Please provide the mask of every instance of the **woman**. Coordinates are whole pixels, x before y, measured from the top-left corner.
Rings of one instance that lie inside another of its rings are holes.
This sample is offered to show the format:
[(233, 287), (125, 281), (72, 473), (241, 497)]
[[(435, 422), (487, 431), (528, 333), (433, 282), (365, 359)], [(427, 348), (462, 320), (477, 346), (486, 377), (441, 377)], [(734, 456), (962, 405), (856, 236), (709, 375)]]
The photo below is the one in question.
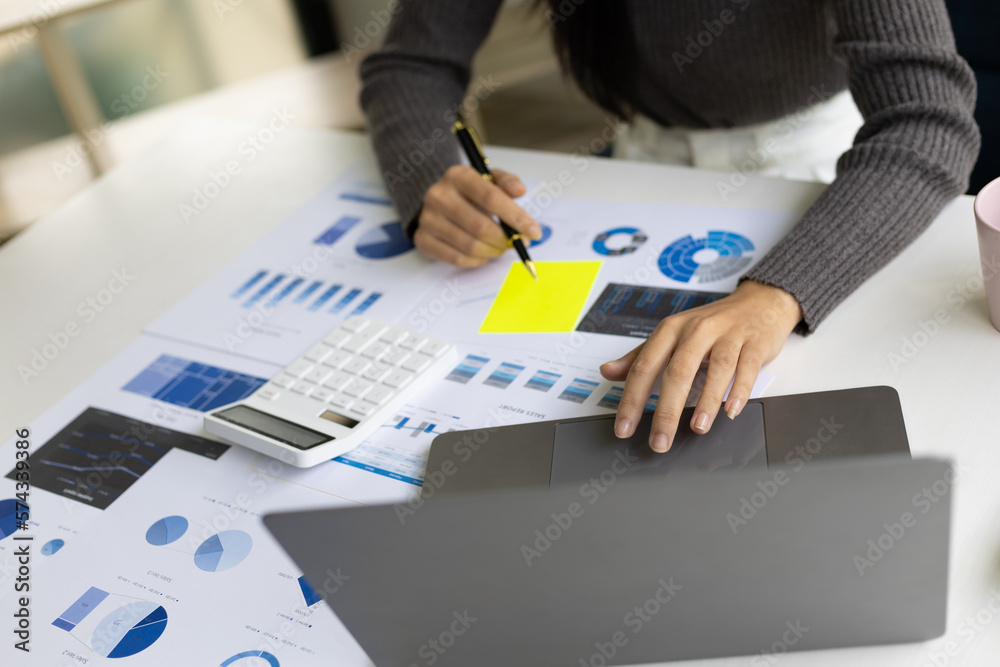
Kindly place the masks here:
[[(604, 108), (632, 121), (630, 136), (618, 150), (629, 156), (701, 164), (696, 146), (721, 140), (737, 165), (747, 157), (731, 149), (733, 142), (812, 114), (816, 131), (790, 135), (794, 157), (783, 160), (777, 148), (763, 158), (774, 174), (831, 173), (830, 146), (837, 146), (836, 178), (785, 239), (744, 276), (732, 296), (664, 319), (644, 344), (600, 368), (607, 380), (626, 380), (614, 430), (619, 437), (631, 436), (656, 378), (663, 376), (661, 395), (652, 424), (650, 446), (658, 452), (670, 448), (687, 393), (704, 358), (709, 361), (705, 386), (690, 422), (693, 431), (709, 431), (730, 380), (736, 377), (724, 410), (731, 419), (743, 408), (762, 365), (776, 357), (790, 332), (809, 333), (859, 285), (917, 237), (949, 200), (964, 191), (980, 145), (974, 118), (975, 80), (967, 64), (957, 55), (943, 0), (688, 0), (550, 0), (546, 12), (563, 65), (587, 95)], [(496, 170), (498, 185), (486, 183), (460, 161), (455, 143), (443, 140), (470, 78), (470, 60), (491, 27), (502, 0), (404, 2), (390, 27), (385, 46), (363, 63), (361, 102), (368, 116), (375, 149), (393, 197), (421, 252), (464, 268), (478, 266), (506, 250), (505, 238), (489, 215), (497, 215), (522, 232), (537, 238), (539, 225), (511, 200), (525, 192), (516, 176)], [(864, 121), (851, 146), (849, 138), (857, 126), (841, 119), (848, 89)], [(822, 128), (842, 127), (823, 139)], [(728, 169), (725, 158), (708, 165)]]

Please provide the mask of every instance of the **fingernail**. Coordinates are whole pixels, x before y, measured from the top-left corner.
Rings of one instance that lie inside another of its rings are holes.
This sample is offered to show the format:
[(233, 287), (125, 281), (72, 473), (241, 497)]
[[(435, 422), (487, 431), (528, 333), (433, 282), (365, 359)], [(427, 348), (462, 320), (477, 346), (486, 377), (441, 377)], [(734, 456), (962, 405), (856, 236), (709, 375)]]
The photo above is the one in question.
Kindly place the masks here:
[(708, 422), (708, 415), (705, 413), (699, 413), (695, 420), (694, 426), (694, 430), (699, 431), (703, 431), (706, 429)]
[(741, 401), (738, 399), (734, 399), (731, 404), (727, 412), (727, 417), (733, 420), (739, 414), (741, 405)]
[(541, 228), (537, 225), (534, 225), (529, 228), (529, 236), (533, 239), (537, 240), (541, 238), (542, 234)]
[(669, 449), (669, 442), (667, 436), (663, 434), (657, 434), (650, 440), (650, 446), (652, 450), (660, 453), (665, 452)]
[(621, 438), (628, 437), (630, 434), (631, 424), (630, 420), (622, 418), (616, 421), (615, 428), (615, 432), (617, 437)]

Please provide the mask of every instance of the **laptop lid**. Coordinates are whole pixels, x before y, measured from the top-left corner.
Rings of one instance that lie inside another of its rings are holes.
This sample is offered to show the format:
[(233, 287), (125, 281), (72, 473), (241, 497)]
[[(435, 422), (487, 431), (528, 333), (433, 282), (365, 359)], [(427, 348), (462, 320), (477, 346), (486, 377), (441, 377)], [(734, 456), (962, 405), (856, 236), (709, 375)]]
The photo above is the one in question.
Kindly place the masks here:
[(696, 434), (688, 427), (694, 408), (683, 411), (673, 445), (667, 454), (655, 454), (647, 447), (652, 413), (642, 416), (632, 437), (620, 441), (613, 433), (614, 414), (446, 432), (433, 440), (427, 462), (423, 494), (427, 499), (451, 493), (584, 482), (622, 457), (630, 458), (632, 478), (641, 474), (665, 478), (676, 473), (711, 472), (846, 458), (910, 453), (898, 392), (887, 386), (873, 386), (752, 399), (734, 421), (719, 414), (708, 434)]
[(945, 630), (951, 467), (946, 461), (876, 458), (810, 462), (799, 468), (772, 468), (676, 477), (667, 482), (649, 477), (628, 480), (628, 470), (582, 484), (446, 496), (417, 506), (399, 505), (286, 513), (267, 516), (264, 522), (377, 665), (609, 665), (925, 640)]

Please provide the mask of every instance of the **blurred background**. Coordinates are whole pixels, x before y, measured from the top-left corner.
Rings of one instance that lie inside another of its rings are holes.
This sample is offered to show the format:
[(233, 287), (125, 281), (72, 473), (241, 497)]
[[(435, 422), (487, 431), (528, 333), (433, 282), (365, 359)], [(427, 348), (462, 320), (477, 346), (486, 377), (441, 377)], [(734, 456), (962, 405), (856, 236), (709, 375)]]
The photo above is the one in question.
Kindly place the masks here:
[[(208, 116), (258, 122), (270, 116), (274, 107), (296, 109), (293, 125), (364, 131), (364, 121), (358, 106), (357, 67), (364, 54), (380, 44), (391, 0), (0, 0), (0, 242), (49, 212), (104, 173), (146, 148), (188, 117)], [(486, 44), (476, 57), (476, 74), (490, 75), (502, 85), (481, 104), (475, 121), (491, 144), (576, 152), (600, 132), (608, 118), (562, 78), (558, 69), (544, 16), (527, 0), (508, 0)], [(970, 192), (1000, 173), (1000, 50), (995, 47), (995, 31), (1000, 25), (1000, 4), (993, 0), (947, 0), (960, 50), (975, 68), (980, 84), (978, 118), (984, 134), (984, 150)]]

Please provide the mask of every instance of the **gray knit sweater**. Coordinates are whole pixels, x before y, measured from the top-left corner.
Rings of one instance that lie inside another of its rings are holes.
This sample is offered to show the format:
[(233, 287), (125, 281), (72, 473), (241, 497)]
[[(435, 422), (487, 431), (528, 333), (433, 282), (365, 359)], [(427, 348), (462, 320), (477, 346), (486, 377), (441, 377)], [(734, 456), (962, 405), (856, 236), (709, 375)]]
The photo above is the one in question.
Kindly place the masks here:
[[(949, 200), (964, 191), (979, 150), (979, 132), (973, 118), (976, 84), (969, 66), (957, 54), (943, 0), (619, 0), (623, 11), (631, 12), (633, 31), (621, 38), (636, 40), (640, 67), (625, 75), (638, 77), (636, 110), (662, 124), (696, 128), (733, 127), (772, 120), (794, 113), (817, 101), (817, 91), (829, 96), (848, 87), (865, 120), (852, 149), (839, 158), (837, 178), (785, 238), (744, 277), (783, 288), (799, 300), (805, 317), (798, 330), (811, 331), (843, 299), (917, 237)], [(451, 113), (459, 106), (470, 77), (470, 61), (492, 25), (502, 0), (405, 0), (390, 26), (384, 47), (363, 62), (361, 103), (367, 115), (377, 156), (402, 220), (409, 220), (419, 212), (425, 190), (459, 159), (456, 143), (447, 138)], [(728, 10), (733, 18), (714, 42), (690, 62), (677, 59), (696, 37)]]

